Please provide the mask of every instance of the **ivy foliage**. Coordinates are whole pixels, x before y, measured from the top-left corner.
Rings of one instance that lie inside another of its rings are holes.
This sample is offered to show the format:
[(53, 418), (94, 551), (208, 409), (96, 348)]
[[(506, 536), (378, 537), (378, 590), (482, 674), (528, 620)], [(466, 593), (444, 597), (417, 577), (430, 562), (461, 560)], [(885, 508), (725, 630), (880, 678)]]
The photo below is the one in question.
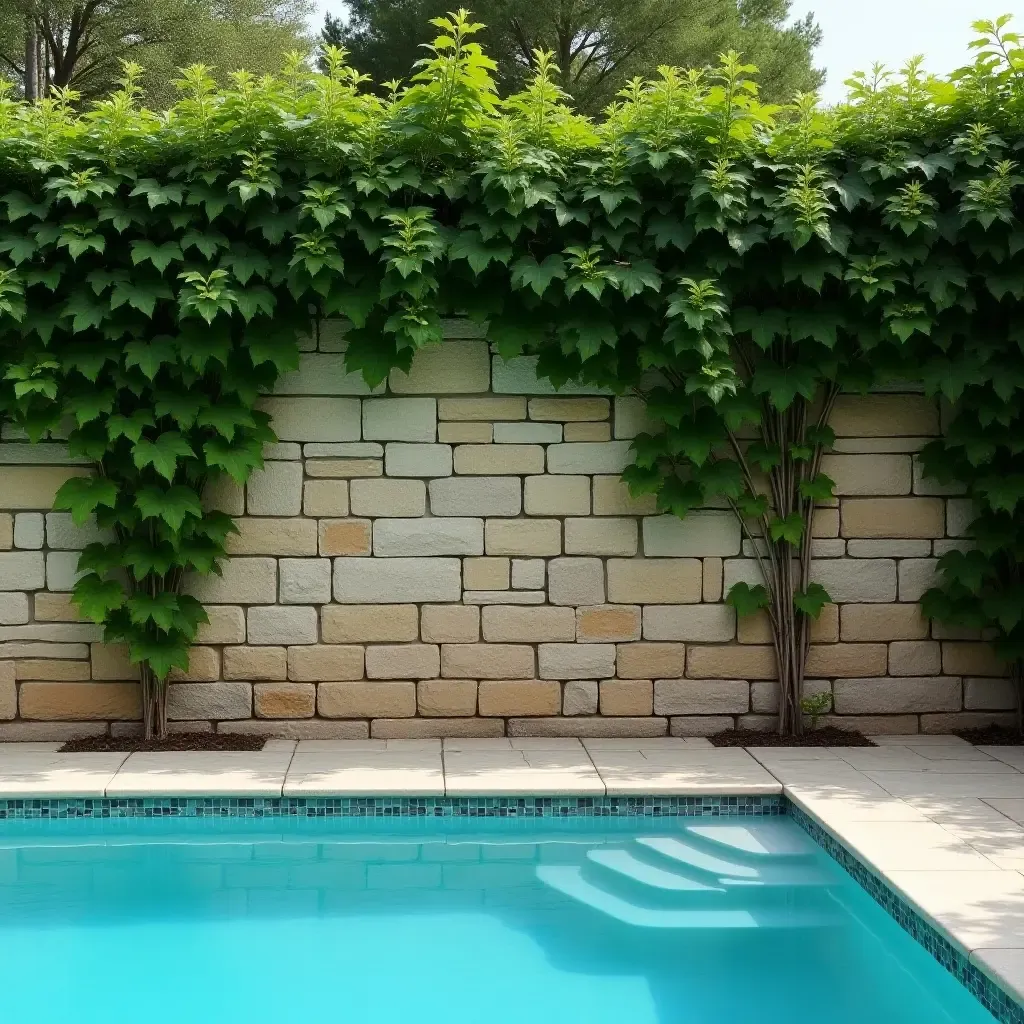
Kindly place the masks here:
[[(181, 587), (185, 572), (215, 573), (233, 524), (203, 505), (204, 488), (225, 476), (244, 483), (274, 434), (256, 399), (297, 362), (296, 338), (318, 315), (350, 318), (346, 364), (375, 385), (441, 336), (441, 316), (457, 311), (486, 322), (503, 355), (536, 354), (539, 372), (558, 384), (575, 377), (646, 397), (650, 428), (635, 439), (628, 483), (678, 517), (720, 498), (740, 517), (757, 572), (730, 591), (736, 609), (769, 614), (783, 689), (779, 724), (797, 730), (809, 623), (830, 598), (812, 570), (813, 514), (834, 492), (820, 460), (834, 440), (828, 418), (838, 395), (896, 375), (925, 378), (929, 391), (957, 402), (978, 388), (977, 435), (1009, 434), (1017, 393), (1016, 341), (1024, 235), (1017, 222), (1021, 60), (1003, 24), (987, 25), (977, 64), (948, 80), (927, 79), (913, 62), (898, 80), (855, 78), (850, 104), (824, 111), (807, 95), (782, 108), (759, 102), (754, 68), (732, 53), (704, 72), (663, 68), (657, 81), (632, 81), (598, 123), (569, 110), (549, 54), (537, 53), (535, 78), (523, 93), (500, 100), (468, 14), (433, 21), (437, 34), (406, 85), (379, 96), (331, 49), (322, 75), (293, 58), (276, 79), (237, 74), (220, 90), (200, 65), (181, 73), (181, 100), (164, 116), (138, 108), (138, 69), (128, 65), (118, 93), (84, 110), (65, 92), (30, 107), (0, 95), (0, 408), (35, 439), (66, 430), (73, 450), (93, 460), (96, 474), (63, 487), (57, 504), (112, 530), (113, 541), (86, 550), (74, 599), (142, 664), (147, 728), (162, 728), (164, 679), (184, 664), (203, 612)], [(991, 474), (1015, 514), (1017, 469), (1006, 464)], [(975, 466), (987, 460), (973, 436), (963, 456)]]

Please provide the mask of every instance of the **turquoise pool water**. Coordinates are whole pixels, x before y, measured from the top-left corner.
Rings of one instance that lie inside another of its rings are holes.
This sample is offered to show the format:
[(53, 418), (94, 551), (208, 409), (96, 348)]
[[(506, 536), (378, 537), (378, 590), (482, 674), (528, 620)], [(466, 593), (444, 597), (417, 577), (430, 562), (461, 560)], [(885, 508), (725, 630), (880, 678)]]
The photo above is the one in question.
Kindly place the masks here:
[(981, 1024), (995, 1019), (881, 910), (797, 825), (785, 819), (729, 818), (511, 820), (228, 819), (29, 821), (0, 822), (0, 965), (2, 1020), (39, 1024), (317, 1024), (845, 1024)]

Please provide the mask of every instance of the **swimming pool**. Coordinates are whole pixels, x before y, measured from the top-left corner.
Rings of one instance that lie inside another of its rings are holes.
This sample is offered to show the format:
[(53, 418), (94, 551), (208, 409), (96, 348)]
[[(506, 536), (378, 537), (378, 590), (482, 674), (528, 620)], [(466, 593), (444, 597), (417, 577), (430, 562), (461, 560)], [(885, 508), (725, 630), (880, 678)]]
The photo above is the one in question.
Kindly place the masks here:
[(990, 1024), (995, 1018), (879, 907), (800, 827), (787, 817), (644, 818), (130, 818), (0, 821), (0, 970), (4, 1020), (63, 1024), (352, 1022), (356, 1024), (790, 1024)]

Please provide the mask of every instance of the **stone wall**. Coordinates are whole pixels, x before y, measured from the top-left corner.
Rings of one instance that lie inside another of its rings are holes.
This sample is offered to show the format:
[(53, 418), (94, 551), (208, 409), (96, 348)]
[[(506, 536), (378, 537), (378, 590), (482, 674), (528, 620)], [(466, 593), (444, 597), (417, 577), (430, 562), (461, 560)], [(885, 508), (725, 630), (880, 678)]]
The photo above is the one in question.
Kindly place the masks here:
[[(643, 409), (634, 398), (612, 398), (577, 388), (555, 394), (526, 359), (502, 362), (466, 324), (452, 322), (445, 345), (419, 354), (410, 375), (397, 372), (374, 394), (342, 368), (343, 325), (327, 321), (305, 345), (301, 368), (264, 401), (280, 439), (247, 489), (220, 486), (206, 500), (241, 518), (222, 576), (188, 582), (211, 613), (187, 675), (176, 673), (168, 695), (175, 727), (307, 737), (699, 734), (738, 724), (770, 726), (776, 698), (771, 647), (763, 619), (737, 621), (721, 598), (735, 580), (756, 580), (756, 564), (729, 511), (710, 508), (682, 521), (655, 513), (653, 499), (632, 499), (617, 476), (629, 460), (629, 439), (644, 427)], [(985, 644), (924, 622), (916, 601), (933, 580), (935, 558), (964, 537), (969, 503), (924, 480), (914, 453), (941, 429), (938, 408), (918, 393), (840, 397), (832, 422), (839, 441), (822, 468), (837, 482), (838, 501), (815, 518), (815, 574), (836, 600), (815, 625), (807, 690), (832, 690), (834, 722), (896, 732), (935, 731), (1004, 718), (1013, 694)], [(7, 432), (0, 453), (0, 740), (137, 729), (138, 693), (123, 650), (101, 644), (99, 628), (78, 621), (69, 600), (78, 550), (96, 534), (49, 510), (55, 490), (67, 476), (86, 472), (59, 442), (33, 446)]]

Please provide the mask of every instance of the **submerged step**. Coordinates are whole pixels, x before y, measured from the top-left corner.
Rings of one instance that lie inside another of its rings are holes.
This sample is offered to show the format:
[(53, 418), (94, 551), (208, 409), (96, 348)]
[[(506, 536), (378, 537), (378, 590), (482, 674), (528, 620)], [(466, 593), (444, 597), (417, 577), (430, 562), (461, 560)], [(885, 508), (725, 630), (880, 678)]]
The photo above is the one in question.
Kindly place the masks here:
[(756, 879), (760, 877), (759, 869), (752, 866), (732, 862), (694, 848), (677, 838), (661, 837), (642, 837), (635, 840), (638, 844), (670, 859), (717, 876), (730, 876), (736, 878)]
[(627, 850), (607, 849), (596, 849), (588, 852), (587, 856), (589, 860), (619, 875), (624, 876), (642, 884), (657, 889), (675, 891), (692, 891), (725, 892), (723, 888), (706, 884), (677, 873), (663, 869), (640, 860)]
[(783, 822), (770, 822), (736, 824), (703, 824), (685, 826), (685, 832), (738, 853), (760, 857), (791, 857), (812, 855), (814, 851), (813, 842), (809, 837)]

